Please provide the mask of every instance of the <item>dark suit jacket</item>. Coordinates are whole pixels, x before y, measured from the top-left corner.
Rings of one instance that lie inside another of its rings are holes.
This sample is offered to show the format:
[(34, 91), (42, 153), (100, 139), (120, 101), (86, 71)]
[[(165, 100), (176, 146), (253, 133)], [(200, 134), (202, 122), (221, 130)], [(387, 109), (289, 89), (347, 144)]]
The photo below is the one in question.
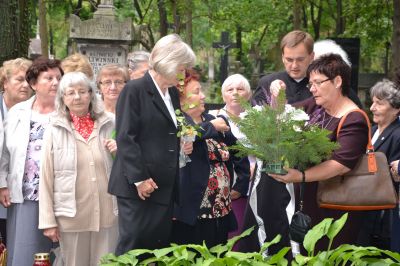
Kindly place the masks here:
[[(283, 81), (286, 85), (286, 97), (289, 104), (293, 104), (307, 99), (313, 96), (307, 87), (309, 80), (308, 76), (299, 82), (290, 77), (286, 71), (272, 73), (263, 77), (259, 81), (258, 86), (255, 91), (252, 98), (252, 105), (259, 105), (270, 104), (271, 97), (270, 93), (269, 88), (271, 84), (274, 80), (279, 79)], [(363, 108), (360, 100), (356, 93), (351, 88), (348, 97), (356, 104), (361, 108)]]
[[(147, 200), (167, 205), (171, 203), (171, 198), (175, 187), (178, 171), (179, 140), (177, 136), (177, 129), (149, 73), (146, 73), (143, 78), (135, 80), (129, 81), (121, 93), (118, 100), (116, 110), (116, 138), (118, 149), (111, 173), (108, 189), (109, 193), (121, 197), (139, 199), (136, 188), (134, 183), (145, 180), (151, 177), (156, 183), (158, 187)], [(170, 88), (169, 91), (174, 109), (180, 109), (178, 92), (175, 88)]]
[[(197, 137), (193, 145), (193, 151), (190, 155), (191, 161), (184, 167), (180, 169), (179, 184), (180, 190), (180, 199), (179, 203), (175, 205), (174, 212), (174, 217), (181, 221), (191, 225), (195, 224), (202, 200), (208, 184), (210, 173), (210, 165), (207, 145), (205, 140), (211, 138), (218, 141), (222, 141), (229, 146), (236, 143), (236, 139), (230, 131), (226, 132), (224, 136), (216, 130), (209, 121), (215, 118), (213, 115), (207, 114), (203, 114), (204, 122), (200, 124), (202, 129), (201, 133), (201, 137)], [(233, 162), (236, 160), (241, 160), (230, 154), (230, 158), (226, 163), (232, 182), (233, 176)], [(249, 173), (249, 163), (247, 157), (241, 161), (241, 169), (247, 169)], [(230, 226), (232, 230), (236, 227), (236, 221), (232, 220)]]
[[(393, 161), (400, 159), (400, 123), (399, 119), (394, 120), (380, 135), (376, 141), (373, 146), (374, 146), (375, 151), (379, 151), (385, 153), (389, 164)], [(378, 126), (373, 126), (372, 131), (372, 136), (376, 131)]]

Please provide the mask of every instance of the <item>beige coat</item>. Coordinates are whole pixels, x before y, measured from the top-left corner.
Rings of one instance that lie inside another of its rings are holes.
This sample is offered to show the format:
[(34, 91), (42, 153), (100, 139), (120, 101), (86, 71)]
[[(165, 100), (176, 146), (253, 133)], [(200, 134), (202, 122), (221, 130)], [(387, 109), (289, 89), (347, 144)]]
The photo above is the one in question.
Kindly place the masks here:
[(51, 123), (45, 133), (43, 155), (41, 162), (41, 171), (39, 185), (39, 229), (45, 229), (60, 226), (62, 231), (96, 231), (101, 227), (108, 227), (116, 223), (117, 207), (115, 198), (107, 193), (107, 186), (112, 164), (112, 157), (103, 144), (103, 139), (109, 139), (114, 129), (114, 119), (104, 114), (96, 120), (92, 135), (87, 142), (74, 130), (72, 123), (64, 117), (57, 116)]

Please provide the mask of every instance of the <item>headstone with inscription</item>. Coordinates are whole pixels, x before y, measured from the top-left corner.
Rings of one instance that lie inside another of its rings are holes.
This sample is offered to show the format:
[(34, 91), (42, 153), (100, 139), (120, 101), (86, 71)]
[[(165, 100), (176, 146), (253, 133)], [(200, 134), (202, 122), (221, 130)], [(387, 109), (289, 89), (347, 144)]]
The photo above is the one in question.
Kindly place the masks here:
[(97, 10), (94, 14), (94, 18), (82, 22), (79, 17), (75, 15), (71, 15), (70, 22), (70, 36), (71, 44), (69, 47), (69, 53), (78, 52), (87, 56), (91, 64), (92, 64), (95, 75), (96, 75), (101, 67), (107, 64), (114, 63), (126, 65), (126, 60), (129, 48), (133, 41), (134, 30), (131, 18), (126, 19), (123, 21), (118, 21), (114, 12), (115, 8), (112, 0), (101, 0)]

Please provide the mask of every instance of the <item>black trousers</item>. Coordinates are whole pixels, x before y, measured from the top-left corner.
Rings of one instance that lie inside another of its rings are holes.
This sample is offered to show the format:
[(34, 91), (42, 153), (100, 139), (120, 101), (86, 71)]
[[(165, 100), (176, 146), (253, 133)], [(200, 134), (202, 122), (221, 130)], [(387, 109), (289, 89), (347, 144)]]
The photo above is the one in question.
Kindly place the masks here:
[(148, 200), (137, 200), (129, 198), (117, 197), (117, 201), (119, 213), (119, 237), (115, 255), (121, 255), (132, 249), (157, 249), (169, 246), (172, 226), (172, 201), (167, 205), (158, 204)]

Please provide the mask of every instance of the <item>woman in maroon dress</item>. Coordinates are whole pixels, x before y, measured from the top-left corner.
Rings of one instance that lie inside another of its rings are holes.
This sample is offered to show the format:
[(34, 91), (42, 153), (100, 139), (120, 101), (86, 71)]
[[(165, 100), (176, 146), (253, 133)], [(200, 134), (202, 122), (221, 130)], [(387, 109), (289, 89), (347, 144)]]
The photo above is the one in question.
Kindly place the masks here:
[[(303, 108), (310, 116), (310, 123), (318, 124), (322, 127), (331, 131), (330, 139), (339, 143), (340, 147), (333, 152), (331, 158), (317, 165), (311, 167), (302, 172), (296, 169), (287, 169), (289, 174), (283, 175), (270, 175), (278, 181), (286, 183), (297, 183), (301, 182), (304, 174), (307, 183), (305, 191), (304, 208), (304, 212), (311, 216), (313, 225), (317, 224), (324, 218), (331, 217), (336, 219), (343, 215), (343, 211), (332, 210), (319, 208), (316, 198), (318, 181), (329, 179), (338, 175), (342, 175), (352, 170), (358, 161), (365, 152), (368, 140), (368, 129), (367, 122), (362, 114), (358, 112), (350, 112), (353, 110), (358, 109), (357, 105), (347, 97), (350, 89), (350, 77), (351, 69), (343, 60), (339, 55), (328, 54), (314, 61), (308, 68), (309, 82), (308, 87), (313, 95), (313, 97), (295, 105)], [(356, 212), (350, 212), (348, 220), (342, 231), (334, 241), (335, 246), (345, 243), (352, 244), (356, 242), (357, 234), (359, 229), (361, 214)], [(347, 112), (349, 114), (344, 122), (337, 138), (337, 128), (340, 120)], [(326, 248), (324, 241), (318, 243), (317, 249)]]

